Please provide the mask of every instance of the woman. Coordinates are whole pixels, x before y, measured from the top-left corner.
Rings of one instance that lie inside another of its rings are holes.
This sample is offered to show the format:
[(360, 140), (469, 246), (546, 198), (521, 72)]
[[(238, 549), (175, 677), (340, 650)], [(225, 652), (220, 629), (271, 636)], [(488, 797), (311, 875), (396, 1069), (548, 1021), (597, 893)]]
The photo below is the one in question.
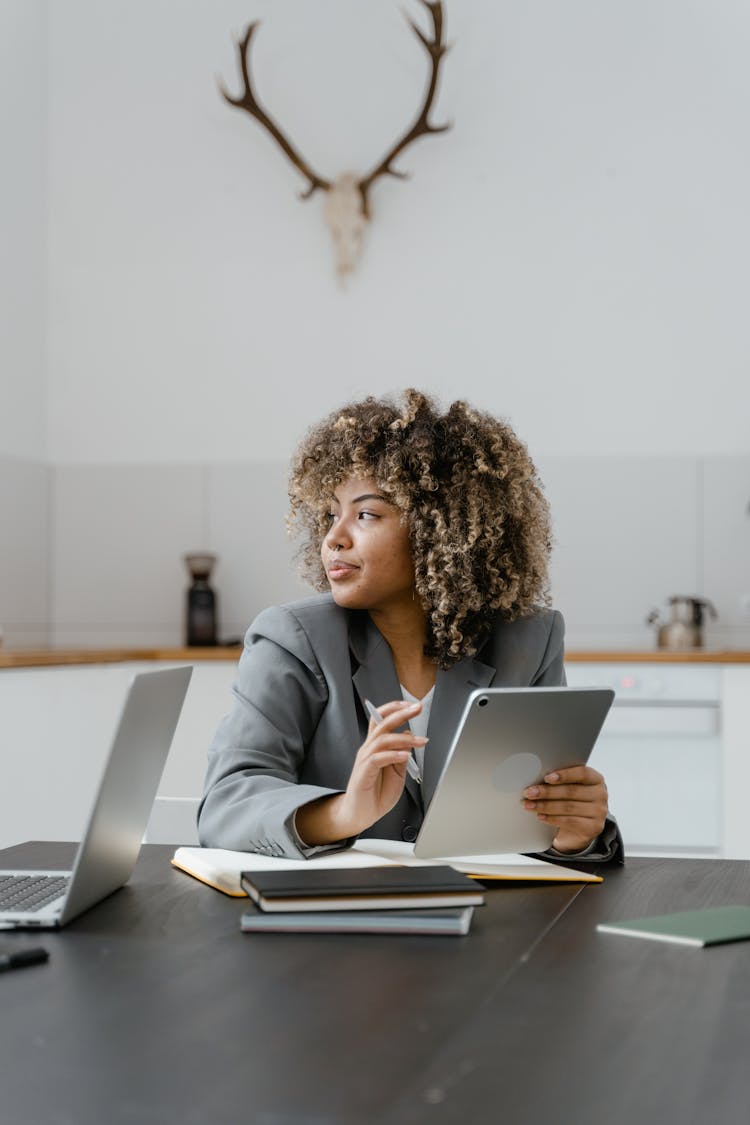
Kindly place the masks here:
[[(360, 835), (413, 841), (431, 798), (468, 692), (478, 686), (558, 685), (564, 683), (562, 617), (547, 607), (547, 569), (550, 545), (549, 510), (527, 450), (508, 425), (459, 401), (444, 413), (422, 392), (407, 390), (401, 404), (371, 398), (344, 406), (311, 430), (294, 457), (290, 483), (290, 523), (302, 526), (304, 569), (322, 595), (262, 612), (248, 631), (236, 681), (234, 707), (221, 723), (211, 749), (198, 829), (203, 845), (299, 857), (350, 844)], [(608, 813), (605, 780), (591, 767), (574, 767), (549, 776), (522, 796), (525, 809), (557, 829), (551, 854), (608, 860), (621, 857), (620, 833)], [(421, 785), (406, 772), (412, 752), (422, 771)], [(380, 719), (368, 717), (366, 699), (377, 705)]]

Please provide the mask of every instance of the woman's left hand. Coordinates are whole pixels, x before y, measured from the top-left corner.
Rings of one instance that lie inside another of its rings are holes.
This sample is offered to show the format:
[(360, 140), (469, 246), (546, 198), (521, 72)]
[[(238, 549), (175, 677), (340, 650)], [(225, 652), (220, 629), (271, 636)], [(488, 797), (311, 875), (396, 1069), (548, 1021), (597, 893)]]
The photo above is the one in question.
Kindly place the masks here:
[(544, 782), (527, 788), (524, 792), (523, 806), (532, 812), (542, 821), (559, 828), (552, 845), (560, 852), (578, 852), (589, 846), (603, 830), (608, 810), (608, 798), (607, 789), (603, 776), (589, 766), (574, 766), (545, 775)]

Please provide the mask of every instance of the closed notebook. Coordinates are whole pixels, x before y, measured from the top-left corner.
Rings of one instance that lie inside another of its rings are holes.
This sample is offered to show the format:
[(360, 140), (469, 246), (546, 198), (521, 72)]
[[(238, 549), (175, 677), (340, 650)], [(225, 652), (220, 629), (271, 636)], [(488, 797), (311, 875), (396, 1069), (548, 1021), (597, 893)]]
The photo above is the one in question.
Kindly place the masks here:
[(372, 910), (345, 910), (265, 912), (255, 907), (245, 910), (241, 917), (241, 928), (243, 932), (341, 933), (454, 935), (461, 936), (469, 932), (474, 906), (457, 907)]
[(750, 939), (750, 905), (727, 905), (719, 907), (673, 913), (617, 922), (598, 924), (597, 931), (677, 943), (700, 947)]
[(308, 867), (304, 870), (247, 870), (242, 873), (242, 885), (252, 900), (266, 912), (387, 909), (413, 907), (433, 907), (482, 905), (484, 894), (469, 877), (446, 865), (431, 865), (426, 867), (399, 867), (365, 868), (357, 870)]

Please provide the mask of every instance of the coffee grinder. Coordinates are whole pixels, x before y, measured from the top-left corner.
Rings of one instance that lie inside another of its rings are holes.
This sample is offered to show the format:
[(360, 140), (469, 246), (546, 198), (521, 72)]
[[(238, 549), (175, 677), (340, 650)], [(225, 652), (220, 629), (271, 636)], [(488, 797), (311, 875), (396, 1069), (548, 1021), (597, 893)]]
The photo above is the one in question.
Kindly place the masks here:
[(217, 559), (217, 555), (206, 552), (185, 554), (184, 558), (192, 578), (192, 582), (187, 592), (186, 605), (186, 643), (187, 647), (200, 646), (213, 646), (217, 644), (217, 600), (215, 592), (208, 582)]

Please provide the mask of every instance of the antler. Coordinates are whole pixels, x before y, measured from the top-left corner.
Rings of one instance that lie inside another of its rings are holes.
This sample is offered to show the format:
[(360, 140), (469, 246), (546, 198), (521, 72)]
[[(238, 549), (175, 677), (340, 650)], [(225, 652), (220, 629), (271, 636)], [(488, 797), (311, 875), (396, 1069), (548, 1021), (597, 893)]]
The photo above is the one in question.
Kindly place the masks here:
[(254, 21), (248, 25), (243, 39), (237, 43), (238, 59), (244, 84), (244, 91), (240, 97), (236, 98), (231, 97), (219, 81), (219, 85), (222, 95), (229, 104), (244, 110), (257, 120), (273, 137), (292, 163), (309, 180), (309, 187), (301, 193), (301, 198), (307, 199), (318, 189), (326, 191), (331, 187), (330, 183), (317, 175), (286, 138), (277, 125), (259, 103), (252, 86), (249, 70), (248, 57), (252, 37), (260, 22)]
[(413, 141), (421, 136), (443, 132), (451, 128), (449, 124), (439, 126), (431, 125), (428, 118), (436, 92), (440, 63), (448, 48), (442, 39), (443, 27), (443, 13), (441, 0), (420, 0), (429, 11), (432, 20), (434, 33), (433, 39), (429, 40), (412, 20), (408, 20), (414, 31), (427, 50), (431, 60), (431, 75), (422, 107), (412, 126), (397, 142), (372, 172), (357, 183), (362, 196), (363, 212), (369, 219), (369, 205), (368, 196), (369, 190), (377, 178), (385, 174), (404, 179), (409, 175), (394, 169), (392, 164), (396, 157)]

